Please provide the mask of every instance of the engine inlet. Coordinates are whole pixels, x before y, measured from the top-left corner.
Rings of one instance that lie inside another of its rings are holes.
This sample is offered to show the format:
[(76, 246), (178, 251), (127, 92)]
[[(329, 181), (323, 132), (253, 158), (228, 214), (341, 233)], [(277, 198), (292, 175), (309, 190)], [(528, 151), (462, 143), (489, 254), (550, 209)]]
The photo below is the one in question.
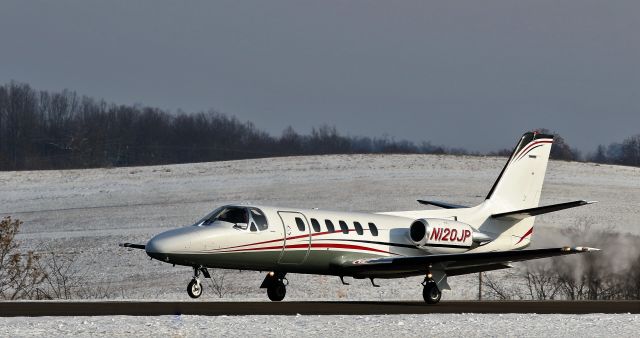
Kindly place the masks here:
[(425, 237), (426, 233), (426, 229), (425, 225), (421, 222), (419, 221), (415, 221), (410, 227), (410, 236), (413, 241), (417, 243), (421, 241)]

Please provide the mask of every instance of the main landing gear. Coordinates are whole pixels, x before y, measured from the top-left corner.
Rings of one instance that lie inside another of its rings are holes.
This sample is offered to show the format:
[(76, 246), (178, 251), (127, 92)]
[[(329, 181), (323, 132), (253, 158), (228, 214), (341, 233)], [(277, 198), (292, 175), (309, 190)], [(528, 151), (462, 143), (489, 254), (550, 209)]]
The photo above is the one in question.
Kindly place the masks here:
[(192, 279), (189, 283), (187, 287), (187, 291), (188, 295), (192, 298), (199, 298), (202, 294), (202, 285), (199, 279), (200, 271), (205, 278), (211, 278), (209, 273), (207, 269), (203, 267), (194, 267), (194, 275)]
[(424, 301), (428, 304), (435, 304), (439, 302), (441, 298), (441, 292), (438, 287), (436, 282), (432, 279), (426, 277), (422, 284), (424, 286), (423, 291), (423, 295)]
[(285, 298), (286, 294), (286, 285), (288, 285), (288, 281), (285, 277), (286, 273), (278, 272), (269, 272), (260, 287), (261, 288), (266, 288), (268, 297), (272, 301), (281, 301)]

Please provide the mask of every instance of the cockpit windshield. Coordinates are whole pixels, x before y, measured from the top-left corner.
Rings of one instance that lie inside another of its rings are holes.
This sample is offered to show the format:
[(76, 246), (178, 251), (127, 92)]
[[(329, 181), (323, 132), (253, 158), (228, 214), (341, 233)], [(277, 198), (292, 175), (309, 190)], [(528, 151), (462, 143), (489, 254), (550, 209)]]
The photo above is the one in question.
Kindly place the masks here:
[(245, 208), (226, 208), (217, 215), (215, 220), (238, 224), (247, 224), (248, 220), (247, 213)]
[(201, 226), (208, 226), (212, 225), (216, 222), (225, 222), (233, 224), (233, 229), (244, 230), (248, 230), (252, 232), (263, 231), (268, 228), (268, 224), (267, 219), (262, 211), (259, 209), (251, 207), (250, 208), (244, 207), (228, 206), (217, 209), (195, 224)]

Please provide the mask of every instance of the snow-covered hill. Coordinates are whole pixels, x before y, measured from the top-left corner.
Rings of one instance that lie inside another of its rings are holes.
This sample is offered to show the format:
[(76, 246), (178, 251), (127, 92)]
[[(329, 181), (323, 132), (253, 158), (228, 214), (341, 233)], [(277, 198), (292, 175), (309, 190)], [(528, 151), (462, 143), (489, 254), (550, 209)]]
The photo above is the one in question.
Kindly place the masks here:
[[(415, 199), (426, 198), (473, 206), (482, 201), (507, 158), (427, 155), (336, 155), (329, 156), (293, 157), (147, 167), (54, 171), (0, 172), (0, 216), (10, 215), (25, 222), (19, 238), (25, 248), (78, 253), (77, 267), (81, 270), (88, 289), (114, 297), (141, 298), (186, 299), (186, 285), (192, 274), (188, 267), (175, 267), (149, 260), (142, 251), (128, 251), (116, 246), (121, 242), (145, 243), (151, 236), (166, 229), (189, 224), (219, 205), (244, 201), (270, 205), (344, 210), (381, 211), (420, 209)], [(537, 217), (534, 244), (546, 227), (560, 228), (575, 224), (577, 218), (587, 218), (597, 227), (607, 228), (612, 226), (619, 231), (640, 234), (638, 222), (640, 199), (640, 168), (550, 161), (542, 196), (542, 205), (579, 199), (598, 200), (598, 204)], [(367, 280), (354, 282), (351, 286), (342, 286), (337, 278), (312, 276), (290, 275), (287, 299), (421, 299), (420, 278), (379, 282), (384, 287), (373, 289)], [(230, 291), (226, 299), (265, 299), (264, 290), (257, 289), (263, 277), (259, 272), (225, 272)], [(453, 291), (444, 295), (445, 299), (475, 298), (475, 275), (451, 278)], [(206, 290), (203, 299), (212, 299), (213, 293)]]

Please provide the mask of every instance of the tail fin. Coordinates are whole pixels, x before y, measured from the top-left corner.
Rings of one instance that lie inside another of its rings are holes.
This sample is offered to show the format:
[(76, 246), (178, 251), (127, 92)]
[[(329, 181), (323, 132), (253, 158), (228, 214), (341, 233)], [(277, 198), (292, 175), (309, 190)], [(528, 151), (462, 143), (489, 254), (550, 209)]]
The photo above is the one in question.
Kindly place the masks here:
[[(514, 150), (486, 198), (480, 207), (486, 211), (488, 218), (479, 229), (486, 232), (500, 235), (491, 243), (482, 248), (489, 251), (493, 245), (503, 250), (506, 247), (513, 249), (524, 248), (530, 244), (535, 218), (534, 211), (526, 217), (515, 217), (522, 213), (533, 210), (537, 210), (547, 165), (554, 136), (531, 132), (527, 132), (520, 139)], [(518, 211), (518, 215), (513, 215), (514, 211)]]
[(553, 139), (553, 135), (547, 135), (534, 132), (527, 132), (520, 139), (509, 159), (487, 196), (485, 200), (490, 200), (495, 212), (504, 212), (521, 209), (533, 208), (538, 206), (539, 201)]

